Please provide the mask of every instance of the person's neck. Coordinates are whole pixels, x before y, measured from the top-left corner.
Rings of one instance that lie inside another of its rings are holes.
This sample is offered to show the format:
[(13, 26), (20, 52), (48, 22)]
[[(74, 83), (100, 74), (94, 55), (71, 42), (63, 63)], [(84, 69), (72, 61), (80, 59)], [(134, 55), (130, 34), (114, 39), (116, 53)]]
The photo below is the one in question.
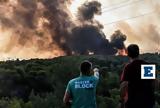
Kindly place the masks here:
[(89, 76), (91, 75), (83, 74), (81, 72), (80, 76)]

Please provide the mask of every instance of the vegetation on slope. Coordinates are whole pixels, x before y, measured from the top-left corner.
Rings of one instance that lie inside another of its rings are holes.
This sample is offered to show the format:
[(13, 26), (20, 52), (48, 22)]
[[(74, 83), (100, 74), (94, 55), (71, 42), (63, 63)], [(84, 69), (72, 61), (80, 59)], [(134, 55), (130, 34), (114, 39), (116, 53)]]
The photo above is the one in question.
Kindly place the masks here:
[[(121, 73), (124, 66), (129, 60), (127, 57), (117, 56), (104, 56), (97, 55), (93, 56), (74, 56), (60, 57), (52, 59), (36, 59), (26, 60), (18, 61), (20, 60), (1, 62), (0, 65), (0, 108), (66, 108), (66, 106), (62, 103), (62, 99), (65, 91), (66, 86), (69, 80), (75, 77), (79, 76), (79, 65), (82, 61), (87, 59), (92, 62), (94, 66), (98, 65), (101, 69), (101, 76), (100, 82), (97, 88), (97, 98), (98, 108), (117, 108), (120, 99), (119, 94), (119, 78)], [(160, 55), (156, 54), (145, 54), (140, 57), (152, 63), (156, 63), (157, 67), (157, 70), (160, 70)], [(156, 89), (157, 108), (160, 108), (160, 90)]]

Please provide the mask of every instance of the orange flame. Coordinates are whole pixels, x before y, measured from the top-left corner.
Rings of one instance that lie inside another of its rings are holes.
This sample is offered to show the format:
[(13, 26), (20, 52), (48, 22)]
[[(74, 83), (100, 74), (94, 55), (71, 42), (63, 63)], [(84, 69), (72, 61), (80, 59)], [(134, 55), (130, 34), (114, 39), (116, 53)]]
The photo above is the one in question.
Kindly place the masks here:
[(118, 51), (117, 55), (123, 56), (127, 56), (127, 50), (125, 49), (118, 49)]

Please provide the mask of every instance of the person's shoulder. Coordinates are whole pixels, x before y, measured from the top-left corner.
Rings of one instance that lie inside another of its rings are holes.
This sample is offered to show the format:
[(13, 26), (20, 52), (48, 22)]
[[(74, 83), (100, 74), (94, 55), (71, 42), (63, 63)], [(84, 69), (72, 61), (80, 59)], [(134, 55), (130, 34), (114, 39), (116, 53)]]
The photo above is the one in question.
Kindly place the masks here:
[(146, 64), (150, 64), (150, 63), (144, 60), (141, 60), (141, 63)]
[(132, 66), (132, 63), (130, 62), (128, 63), (126, 63), (124, 67), (125, 68), (129, 68), (131, 64)]
[(100, 80), (98, 79), (100, 78), (95, 77), (97, 76), (92, 75), (90, 78), (96, 81)]
[(129, 63), (127, 63), (126, 62), (125, 67), (129, 67), (127, 66), (131, 65), (130, 61)]
[(134, 60), (133, 64), (148, 64), (150, 63), (146, 61), (141, 59), (136, 59), (138, 60)]
[(75, 82), (80, 78), (78, 77), (74, 78), (69, 81), (70, 84)]

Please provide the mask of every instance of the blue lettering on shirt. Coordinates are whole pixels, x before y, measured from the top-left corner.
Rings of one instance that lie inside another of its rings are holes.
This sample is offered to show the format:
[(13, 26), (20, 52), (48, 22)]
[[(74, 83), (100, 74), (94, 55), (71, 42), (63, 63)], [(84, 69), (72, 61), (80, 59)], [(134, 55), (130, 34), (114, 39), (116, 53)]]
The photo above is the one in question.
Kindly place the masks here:
[(90, 88), (94, 88), (93, 82), (92, 84), (90, 81), (76, 81), (75, 84), (75, 89), (79, 89), (84, 88), (82, 89), (86, 88), (89, 89)]

